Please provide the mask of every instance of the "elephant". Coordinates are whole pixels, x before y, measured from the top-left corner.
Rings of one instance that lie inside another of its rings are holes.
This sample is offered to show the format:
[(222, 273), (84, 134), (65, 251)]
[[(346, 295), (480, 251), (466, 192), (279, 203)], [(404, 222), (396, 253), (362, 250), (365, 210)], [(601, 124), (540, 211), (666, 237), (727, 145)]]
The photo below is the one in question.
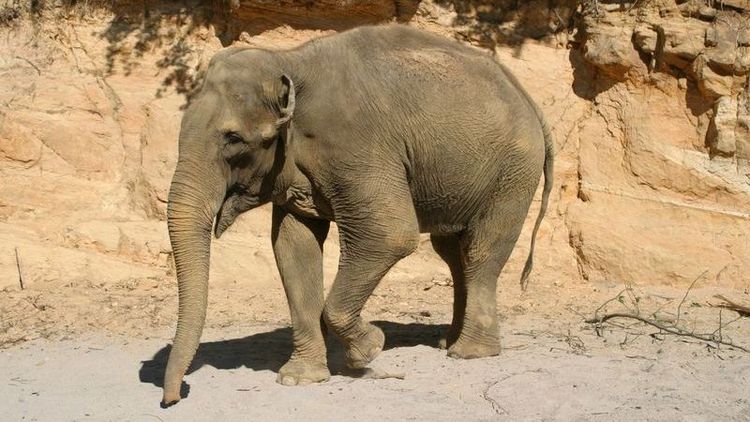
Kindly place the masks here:
[[(288, 386), (329, 380), (324, 332), (331, 331), (342, 342), (348, 367), (363, 368), (384, 348), (384, 332), (359, 316), (366, 301), (391, 266), (417, 249), (421, 233), (429, 233), (434, 250), (448, 264), (454, 283), (453, 319), (445, 340), (449, 357), (478, 358), (499, 354), (499, 336), (496, 303), (496, 282), (516, 242), (543, 174), (544, 180), (540, 210), (533, 227), (531, 247), (520, 281), (524, 289), (531, 269), (536, 235), (547, 208), (553, 177), (553, 138), (541, 111), (515, 78), (492, 54), (402, 24), (360, 27), (309, 41), (294, 49), (279, 51), (229, 46), (212, 56), (200, 87), (185, 110), (180, 126), (178, 159), (168, 196), (167, 221), (176, 269), (179, 296), (177, 330), (164, 375), (163, 406), (179, 402), (181, 381), (197, 350), (206, 315), (211, 233), (218, 239), (242, 212), (272, 202), (272, 247), (291, 313), (293, 352), (288, 362), (280, 368), (277, 381)], [(332, 221), (339, 228), (340, 256), (338, 271), (326, 298), (323, 291), (322, 248)]]

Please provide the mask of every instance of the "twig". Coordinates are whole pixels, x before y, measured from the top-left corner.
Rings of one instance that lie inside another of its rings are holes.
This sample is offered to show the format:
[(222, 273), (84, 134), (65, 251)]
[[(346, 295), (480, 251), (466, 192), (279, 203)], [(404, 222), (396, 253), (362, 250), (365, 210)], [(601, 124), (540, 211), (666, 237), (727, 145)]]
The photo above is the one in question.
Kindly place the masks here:
[(715, 305), (710, 305), (712, 306), (729, 309), (734, 311), (741, 315), (741, 316), (746, 317), (750, 316), (750, 307), (744, 306), (730, 300), (722, 295), (718, 294), (713, 297), (726, 302), (726, 303)]
[(718, 336), (720, 340), (723, 338), (722, 333), (723, 324), (722, 323), (722, 314), (723, 308), (720, 308), (719, 311), (719, 326), (717, 330), (718, 332)]
[(568, 345), (574, 354), (581, 355), (585, 355), (586, 351), (585, 343), (583, 341), (580, 337), (572, 335), (569, 328), (567, 336), (563, 336), (567, 345)]
[(685, 301), (687, 297), (697, 281), (702, 278), (707, 274), (708, 270), (705, 270), (704, 272), (700, 274), (697, 278), (694, 279), (685, 293), (681, 301), (678, 305), (677, 308), (677, 314), (676, 319), (673, 325), (675, 326), (680, 322), (681, 307)]
[(17, 247), (14, 248), (15, 254), (17, 269), (19, 277), (19, 282), (21, 290), (24, 290), (24, 286), (22, 274), (20, 264), (19, 255)]
[(736, 344), (719, 339), (709, 337), (685, 331), (677, 327), (666, 326), (657, 322), (641, 316), (627, 313), (611, 313), (598, 318), (586, 319), (586, 323), (600, 324), (612, 318), (629, 318), (634, 319), (655, 327), (665, 332), (679, 336), (691, 337), (694, 338), (711, 343), (721, 344), (739, 349), (748, 353), (750, 353), (750, 349), (740, 346)]
[(632, 285), (628, 285), (627, 292), (629, 296), (636, 313), (638, 314), (642, 313), (640, 311), (639, 305), (640, 297), (636, 296), (632, 288)]
[(606, 301), (594, 311), (594, 318), (596, 318), (599, 312), (600, 311), (605, 308), (608, 304), (614, 301), (619, 299), (623, 293), (625, 293), (628, 289), (629, 288), (625, 288), (618, 293), (613, 297), (609, 299)]
[(405, 379), (405, 373), (399, 372), (393, 373), (377, 369), (369, 368), (357, 369), (347, 368), (339, 373), (342, 375), (348, 376), (352, 378), (363, 379), (372, 379), (376, 380), (387, 379)]
[(720, 338), (722, 338), (722, 330), (740, 319), (744, 317), (740, 316), (726, 323), (722, 323), (722, 314), (720, 309), (719, 316), (719, 327), (710, 335), (712, 336), (716, 335), (718, 333)]
[(362, 378), (365, 379), (373, 379), (377, 380), (384, 379), (396, 379), (405, 380), (405, 373), (401, 372), (393, 372), (395, 373), (373, 370), (372, 372), (368, 371), (365, 374)]
[(666, 306), (672, 303), (674, 299), (670, 298), (667, 298), (667, 301), (656, 309), (650, 314), (656, 319), (660, 319), (664, 320), (663, 316), (662, 318), (657, 317), (657, 314), (663, 310)]

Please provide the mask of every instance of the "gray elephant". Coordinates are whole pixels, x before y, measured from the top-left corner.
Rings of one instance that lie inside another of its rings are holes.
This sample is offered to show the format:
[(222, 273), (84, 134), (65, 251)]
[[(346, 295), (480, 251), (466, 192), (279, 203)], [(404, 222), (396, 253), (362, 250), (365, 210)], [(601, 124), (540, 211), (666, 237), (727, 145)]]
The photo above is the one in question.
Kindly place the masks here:
[[(322, 321), (343, 343), (348, 366), (361, 369), (376, 357), (384, 345), (384, 332), (360, 318), (361, 309), (383, 276), (395, 263), (416, 250), (420, 233), (430, 233), (433, 247), (449, 266), (454, 282), (453, 320), (446, 338), (450, 357), (475, 358), (499, 354), (496, 296), (497, 279), (518, 238), (543, 171), (545, 180), (540, 212), (533, 230), (531, 250), (520, 281), (524, 287), (532, 265), (534, 239), (546, 209), (552, 182), (553, 147), (549, 129), (536, 106), (510, 72), (489, 55), (456, 42), (399, 25), (360, 28), (314, 40), (298, 48), (281, 52), (232, 47), (213, 56), (202, 86), (183, 116), (179, 143), (179, 158), (169, 194), (168, 224), (179, 284), (179, 317), (165, 375), (163, 405), (179, 402), (181, 381), (197, 349), (205, 318), (212, 227), (217, 239), (241, 213), (268, 202), (273, 202), (272, 245), (291, 311), (294, 350), (289, 361), (280, 370), (278, 381), (287, 385), (326, 381), (331, 376), (327, 367)], [(332, 220), (339, 226), (341, 253), (339, 269), (327, 298), (323, 294), (322, 247)]]

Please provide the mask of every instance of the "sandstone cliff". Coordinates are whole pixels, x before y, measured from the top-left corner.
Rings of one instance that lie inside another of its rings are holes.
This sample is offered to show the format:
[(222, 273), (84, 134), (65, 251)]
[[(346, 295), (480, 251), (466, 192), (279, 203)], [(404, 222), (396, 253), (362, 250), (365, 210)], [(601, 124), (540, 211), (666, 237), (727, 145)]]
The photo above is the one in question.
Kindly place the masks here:
[[(513, 70), (544, 111), (556, 136), (557, 164), (552, 206), (541, 228), (531, 288), (565, 284), (581, 287), (600, 282), (687, 285), (700, 275), (706, 284), (750, 290), (750, 22), (748, 1), (567, 1), (491, 2), (467, 1), (329, 0), (317, 2), (271, 1), (107, 3), (6, 2), (0, 4), (0, 282), (6, 298), (1, 308), (40, 311), (39, 297), (81, 295), (66, 306), (97, 306), (109, 313), (112, 291), (142, 289), (144, 301), (133, 300), (122, 313), (142, 308), (159, 324), (155, 301), (172, 300), (175, 294), (165, 216), (167, 190), (175, 163), (180, 114), (206, 60), (221, 47), (238, 43), (267, 48), (287, 48), (324, 34), (364, 24), (399, 21), (492, 50)], [(267, 207), (247, 213), (214, 247), (211, 284), (229, 289), (240, 280), (281, 289), (270, 248), (270, 212)], [(390, 278), (441, 278), (448, 272), (425, 243), (419, 252), (391, 271)], [(536, 202), (519, 245), (502, 277), (504, 286), (515, 289), (527, 248)], [(336, 232), (328, 243), (326, 274), (336, 271)], [(27, 291), (19, 291), (19, 268)]]

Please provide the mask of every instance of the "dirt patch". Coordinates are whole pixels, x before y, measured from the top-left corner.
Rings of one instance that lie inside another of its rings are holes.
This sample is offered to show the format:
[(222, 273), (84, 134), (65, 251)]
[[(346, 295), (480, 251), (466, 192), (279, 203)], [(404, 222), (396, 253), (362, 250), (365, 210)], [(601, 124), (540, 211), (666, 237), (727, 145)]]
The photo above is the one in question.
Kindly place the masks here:
[(438, 265), (436, 275), (426, 276), (436, 265), (411, 258), (408, 272), (395, 269), (383, 281), (366, 306), (364, 316), (385, 330), (386, 350), (369, 367), (383, 380), (345, 369), (341, 344), (329, 337), (329, 365), (334, 375), (328, 383), (304, 387), (284, 387), (275, 383), (276, 373), (291, 353), (291, 331), (281, 284), (240, 282), (211, 290), (207, 330), (185, 383), (187, 398), (171, 409), (160, 410), (161, 384), (175, 320), (175, 283), (152, 280), (117, 286), (65, 286), (46, 292), (6, 288), (3, 304), (3, 333), (1, 403), (10, 418), (35, 420), (92, 418), (96, 419), (177, 420), (198, 414), (205, 418), (316, 419), (455, 420), (456, 416), (474, 420), (535, 420), (544, 419), (621, 420), (644, 419), (677, 420), (689, 415), (701, 419), (745, 420), (750, 406), (745, 387), (750, 379), (750, 354), (719, 344), (671, 335), (628, 319), (600, 325), (584, 323), (584, 319), (610, 312), (634, 312), (688, 329), (750, 347), (750, 323), (733, 311), (712, 307), (718, 294), (744, 301), (748, 292), (712, 288), (698, 281), (690, 292), (669, 287), (626, 290), (615, 284), (532, 284), (528, 292), (521, 293), (515, 276), (503, 276), (498, 297), (503, 352), (499, 357), (469, 361), (451, 359), (436, 347), (451, 318), (452, 286)]
[[(372, 371), (389, 379), (371, 379), (367, 373), (354, 373), (343, 368), (343, 352), (335, 340), (329, 339), (329, 362), (333, 375), (328, 383), (301, 387), (285, 387), (275, 383), (276, 373), (291, 351), (291, 330), (285, 326), (235, 324), (225, 327), (208, 328), (184, 387), (188, 397), (172, 408), (160, 410), (161, 384), (171, 331), (161, 328), (135, 337), (98, 333), (77, 336), (61, 341), (38, 339), (4, 350), (0, 368), (4, 378), (0, 386), (0, 401), (8, 418), (33, 420), (76, 419), (181, 420), (185, 418), (227, 419), (296, 420), (302, 417), (313, 420), (542, 420), (682, 420), (688, 416), (699, 419), (746, 420), (750, 405), (745, 389), (750, 377), (750, 356), (746, 353), (693, 340), (659, 335), (654, 330), (629, 324), (622, 327), (608, 327), (599, 333), (575, 316), (586, 297), (582, 292), (576, 303), (554, 300), (538, 290), (525, 297), (503, 294), (502, 353), (499, 357), (467, 361), (451, 359), (435, 346), (446, 327), (449, 288), (425, 282), (402, 285), (387, 281), (369, 306), (368, 316), (386, 332), (386, 350), (370, 366)], [(714, 327), (717, 321), (698, 315), (707, 310), (691, 302), (685, 316), (692, 325)], [(747, 320), (726, 328), (726, 336), (738, 341), (750, 341)], [(679, 291), (643, 298), (643, 302), (680, 301)], [(247, 303), (250, 309), (258, 309), (264, 303), (256, 298)], [(379, 308), (389, 308), (389, 312), (372, 312)], [(553, 288), (546, 293), (561, 293)], [(546, 299), (531, 299), (540, 294)]]

